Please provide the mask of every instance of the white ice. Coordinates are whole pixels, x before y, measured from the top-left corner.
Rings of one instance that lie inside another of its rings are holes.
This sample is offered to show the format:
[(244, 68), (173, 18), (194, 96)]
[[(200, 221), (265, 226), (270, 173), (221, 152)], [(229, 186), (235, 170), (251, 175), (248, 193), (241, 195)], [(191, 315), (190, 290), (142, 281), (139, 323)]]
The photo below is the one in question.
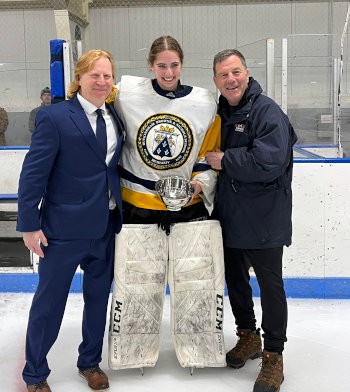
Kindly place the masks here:
[[(280, 392), (348, 392), (350, 388), (350, 339), (349, 335), (350, 321), (350, 300), (332, 300), (288, 299), (289, 308), (288, 339), (284, 353), (285, 379)], [(213, 368), (195, 369), (191, 377), (189, 369), (181, 368), (177, 361), (173, 346), (169, 329), (169, 296), (167, 296), (164, 309), (159, 360), (154, 368), (145, 368), (143, 377), (139, 369), (131, 369), (115, 371), (108, 369), (107, 360), (107, 331), (101, 367), (109, 376), (111, 392), (152, 392), (156, 391), (173, 392), (251, 392), (260, 368), (260, 359), (248, 361), (244, 367), (238, 370), (227, 368)], [(32, 294), (0, 293), (0, 353), (1, 357), (0, 386), (1, 392), (25, 392), (26, 388), (20, 376), (24, 363), (24, 345), (26, 325)], [(76, 366), (77, 348), (80, 342), (80, 331), (82, 307), (82, 294), (71, 294), (67, 306), (59, 337), (48, 356), (49, 363), (52, 371), (48, 381), (53, 392), (77, 392), (90, 390), (84, 380), (78, 376)], [(232, 348), (236, 340), (234, 323), (227, 297), (225, 297), (225, 317), (224, 326), (226, 350)], [(261, 320), (259, 299), (255, 299), (256, 317)]]

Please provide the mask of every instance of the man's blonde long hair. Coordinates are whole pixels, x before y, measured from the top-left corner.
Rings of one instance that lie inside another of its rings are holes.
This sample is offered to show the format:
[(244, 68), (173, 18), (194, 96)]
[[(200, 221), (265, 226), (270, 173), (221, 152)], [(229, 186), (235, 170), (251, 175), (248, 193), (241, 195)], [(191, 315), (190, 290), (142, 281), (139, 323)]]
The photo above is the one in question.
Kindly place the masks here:
[(93, 68), (95, 64), (100, 58), (105, 57), (111, 62), (113, 80), (115, 77), (115, 66), (113, 56), (108, 52), (104, 50), (91, 50), (81, 55), (77, 62), (74, 73), (74, 79), (71, 83), (68, 89), (67, 96), (68, 100), (72, 98), (79, 92), (80, 88), (79, 82), (81, 75), (86, 73)]

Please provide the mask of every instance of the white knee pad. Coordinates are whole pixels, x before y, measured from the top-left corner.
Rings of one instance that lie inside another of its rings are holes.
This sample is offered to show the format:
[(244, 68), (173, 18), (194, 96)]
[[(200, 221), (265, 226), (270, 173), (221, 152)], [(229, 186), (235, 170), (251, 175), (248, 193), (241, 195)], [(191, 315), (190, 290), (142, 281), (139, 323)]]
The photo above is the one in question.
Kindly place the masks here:
[(157, 361), (159, 353), (159, 336), (165, 292), (168, 260), (168, 241), (165, 232), (156, 225), (143, 225), (125, 224), (116, 238), (115, 263), (114, 281), (111, 310), (109, 334), (109, 365), (111, 369), (153, 367)]
[(224, 263), (221, 228), (218, 221), (209, 220), (184, 223), (179, 223), (172, 226), (171, 233), (169, 237), (169, 266), (168, 279), (171, 292), (171, 328), (177, 357), (181, 366), (194, 368), (207, 367), (217, 367), (226, 366), (223, 330)]

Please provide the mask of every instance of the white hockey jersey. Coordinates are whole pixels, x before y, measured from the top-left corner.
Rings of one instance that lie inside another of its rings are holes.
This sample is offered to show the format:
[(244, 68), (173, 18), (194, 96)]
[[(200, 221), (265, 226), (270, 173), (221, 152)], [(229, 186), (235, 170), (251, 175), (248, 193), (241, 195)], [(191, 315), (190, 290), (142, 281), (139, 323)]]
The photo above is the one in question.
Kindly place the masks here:
[[(159, 91), (156, 91), (151, 79), (132, 76), (123, 76), (118, 86), (118, 92), (115, 102), (115, 107), (126, 127), (126, 138), (120, 162), (122, 182), (122, 194), (123, 200), (137, 207), (158, 210), (166, 210), (165, 206), (158, 196), (154, 188), (156, 180), (166, 176), (173, 175), (183, 176), (188, 179), (194, 178), (202, 184), (202, 191), (201, 195), (208, 209), (213, 201), (217, 175), (206, 162), (204, 156), (207, 151), (213, 151), (220, 147), (220, 118), (216, 116), (217, 104), (212, 94), (204, 88), (184, 86), (183, 90), (175, 92), (165, 92), (157, 86)], [(197, 197), (192, 203), (198, 202), (201, 198)]]

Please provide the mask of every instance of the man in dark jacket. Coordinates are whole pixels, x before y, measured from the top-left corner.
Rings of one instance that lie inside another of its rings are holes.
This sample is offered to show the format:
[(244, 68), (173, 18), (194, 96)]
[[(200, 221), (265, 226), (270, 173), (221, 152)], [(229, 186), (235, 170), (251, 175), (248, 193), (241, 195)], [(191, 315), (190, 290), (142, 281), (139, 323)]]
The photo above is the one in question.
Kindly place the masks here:
[[(222, 134), (221, 151), (207, 153), (206, 158), (212, 168), (220, 171), (214, 216), (220, 220), (223, 232), (225, 260), (225, 274), (229, 297), (237, 328), (238, 343), (226, 356), (227, 364), (236, 369), (242, 367), (249, 358), (253, 359), (263, 356), (262, 367), (254, 386), (254, 392), (277, 392), (284, 378), (282, 354), (286, 340), (287, 312), (287, 304), (282, 275), (282, 264), (283, 246), (291, 245), (292, 225), (291, 217), (292, 209), (292, 193), (291, 189), (293, 156), (293, 145), (297, 139), (288, 118), (274, 101), (263, 95), (261, 86), (249, 74), (244, 57), (238, 50), (224, 50), (214, 57), (214, 81), (221, 94), (218, 111), (222, 120)], [(263, 353), (260, 332), (256, 325), (249, 270), (251, 266), (254, 270), (260, 289), (264, 346)]]

